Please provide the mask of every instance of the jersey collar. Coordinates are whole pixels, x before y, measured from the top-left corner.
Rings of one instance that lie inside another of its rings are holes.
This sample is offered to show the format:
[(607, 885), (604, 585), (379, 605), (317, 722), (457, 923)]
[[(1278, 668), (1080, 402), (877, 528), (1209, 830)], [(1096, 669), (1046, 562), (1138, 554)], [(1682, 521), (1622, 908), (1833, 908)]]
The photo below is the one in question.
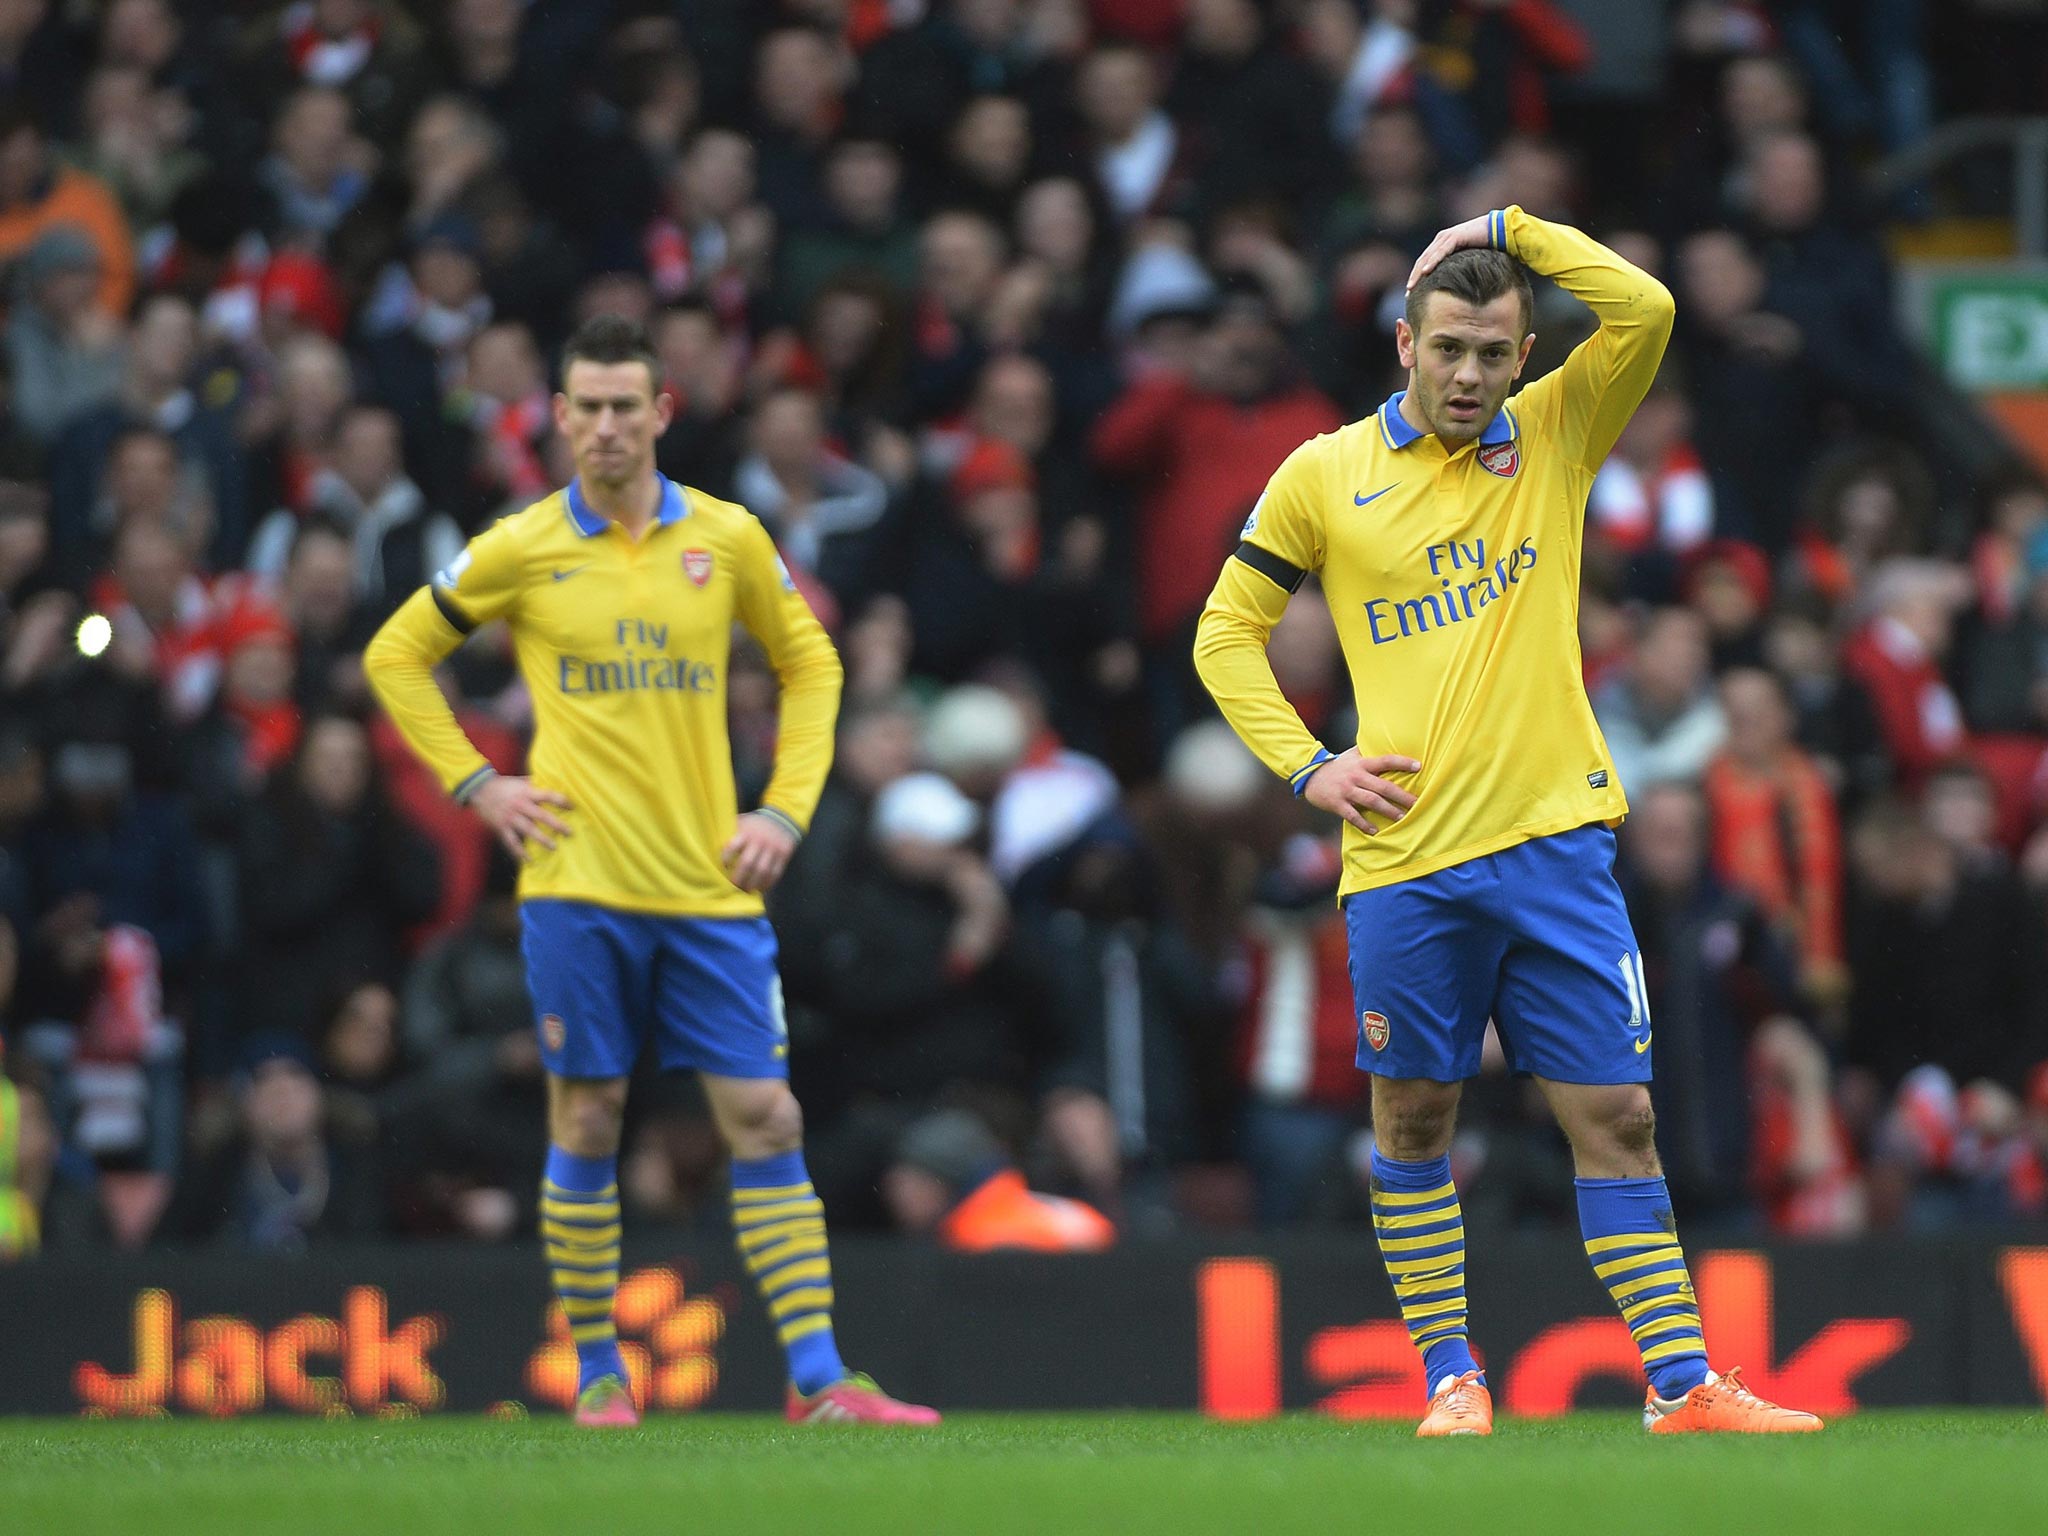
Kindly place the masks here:
[[(610, 521), (594, 511), (583, 496), (578, 476), (569, 483), (565, 497), (569, 518), (579, 535), (588, 538), (604, 533)], [(657, 526), (668, 526), (688, 514), (680, 485), (657, 473), (656, 478), (661, 488), (661, 498), (656, 517)]]
[[(1401, 413), (1400, 407), (1407, 391), (1403, 390), (1393, 394), (1376, 412), (1383, 438), (1388, 448), (1397, 451), (1407, 448), (1426, 434), (1413, 427)], [(1518, 426), (1509, 408), (1505, 404), (1481, 433), (1478, 442), (1487, 446), (1510, 441), (1517, 435)]]

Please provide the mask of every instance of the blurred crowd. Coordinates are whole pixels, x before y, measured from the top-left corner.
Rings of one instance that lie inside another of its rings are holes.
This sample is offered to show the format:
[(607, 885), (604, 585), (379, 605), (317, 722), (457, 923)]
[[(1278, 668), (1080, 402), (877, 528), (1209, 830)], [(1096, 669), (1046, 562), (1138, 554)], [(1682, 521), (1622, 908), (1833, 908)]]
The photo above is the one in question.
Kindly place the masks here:
[[(1356, 1219), (1370, 1134), (1335, 891), (1336, 841), (1214, 718), (1188, 660), (1195, 614), (1267, 474), (1301, 439), (1372, 411), (1398, 384), (1391, 333), (1409, 263), (1438, 227), (1508, 203), (1579, 224), (1669, 282), (1681, 304), (1670, 361), (1591, 492), (1581, 621), (1586, 680), (1633, 806), (1621, 847), (1654, 1021), (1662, 1147), (1691, 1228), (1824, 1235), (2048, 1214), (2048, 495), (2036, 474), (1958, 452), (1953, 398), (1898, 328), (1887, 230), (1946, 214), (1941, 188), (1866, 173), (1957, 110), (2035, 110), (2048, 49), (2043, 6), (1910, 0), (661, 0), (0, 1), (0, 1205), (0, 1247), (224, 1242), (271, 1250), (376, 1234), (506, 1239), (532, 1230), (543, 1104), (508, 865), (369, 708), (358, 658), (377, 622), (479, 529), (565, 481), (549, 408), (554, 348), (582, 317), (620, 311), (650, 325), (677, 408), (660, 467), (758, 514), (843, 652), (849, 674), (836, 772), (774, 908), (813, 1174), (838, 1224), (1086, 1247), (1121, 1231)], [(1475, 1220), (1569, 1221), (1569, 1154), (1495, 1053), (1469, 1095), (1455, 1162)], [(724, 1229), (719, 1145), (690, 1083), (651, 1080), (635, 1090), (621, 1180), (630, 1220)], [(1352, 710), (1326, 607), (1311, 582), (1273, 639), (1277, 678), (1325, 741), (1349, 739)], [(533, 716), (503, 636), (483, 631), (442, 678), (471, 737), (516, 772)], [(774, 745), (773, 676), (743, 649), (731, 673), (732, 734), (743, 793), (764, 783)], [(1540, 288), (1536, 371), (1587, 333), (1583, 310)]]

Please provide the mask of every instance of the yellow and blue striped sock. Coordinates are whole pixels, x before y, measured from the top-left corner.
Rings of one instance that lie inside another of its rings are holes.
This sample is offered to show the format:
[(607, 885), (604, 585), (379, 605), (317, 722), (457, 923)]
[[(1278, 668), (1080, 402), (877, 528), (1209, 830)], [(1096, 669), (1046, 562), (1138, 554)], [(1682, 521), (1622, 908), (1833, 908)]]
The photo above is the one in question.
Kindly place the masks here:
[(1678, 1399), (1705, 1380), (1708, 1366), (1697, 1300), (1681, 1248), (1665, 1180), (1658, 1178), (1577, 1179), (1577, 1195), (1584, 1245), (1595, 1273), (1614, 1299), (1639, 1349), (1650, 1384), (1661, 1399)]
[(583, 1157), (550, 1145), (541, 1193), (540, 1228), (552, 1283), (566, 1316), (579, 1361), (579, 1391), (607, 1374), (627, 1379), (619, 1351), (613, 1313), (620, 1259), (621, 1223), (615, 1157)]
[(1371, 1154), (1370, 1200), (1375, 1231), (1392, 1285), (1412, 1342), (1422, 1352), (1429, 1391), (1433, 1392), (1446, 1376), (1457, 1376), (1478, 1369), (1470, 1351), (1465, 1292), (1465, 1242), (1462, 1214), (1447, 1155), (1425, 1162), (1404, 1162), (1385, 1157), (1376, 1147)]
[(836, 1347), (831, 1314), (834, 1301), (823, 1207), (812, 1186), (801, 1150), (732, 1163), (732, 1212), (737, 1245), (774, 1322), (786, 1356), (790, 1381), (807, 1396), (844, 1378), (847, 1373)]

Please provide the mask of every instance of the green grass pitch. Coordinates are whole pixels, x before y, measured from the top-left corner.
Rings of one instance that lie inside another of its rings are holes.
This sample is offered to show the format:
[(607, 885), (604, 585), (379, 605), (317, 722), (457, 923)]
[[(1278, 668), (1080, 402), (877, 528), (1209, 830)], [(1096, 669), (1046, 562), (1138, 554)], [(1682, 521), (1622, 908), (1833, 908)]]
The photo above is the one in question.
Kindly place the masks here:
[(1651, 1440), (1623, 1413), (1504, 1423), (1491, 1441), (1416, 1442), (1405, 1427), (1294, 1416), (1253, 1424), (1222, 1424), (1175, 1414), (961, 1415), (933, 1432), (796, 1429), (762, 1417), (660, 1418), (634, 1433), (579, 1433), (563, 1421), (454, 1418), (391, 1421), (111, 1422), (0, 1420), (0, 1532), (240, 1536), (244, 1533), (569, 1536), (573, 1533), (928, 1533), (1301, 1533), (1466, 1531), (1620, 1533), (1725, 1527), (1751, 1533), (2022, 1533), (2048, 1530), (2048, 1420), (2036, 1412), (1865, 1413), (1812, 1438)]

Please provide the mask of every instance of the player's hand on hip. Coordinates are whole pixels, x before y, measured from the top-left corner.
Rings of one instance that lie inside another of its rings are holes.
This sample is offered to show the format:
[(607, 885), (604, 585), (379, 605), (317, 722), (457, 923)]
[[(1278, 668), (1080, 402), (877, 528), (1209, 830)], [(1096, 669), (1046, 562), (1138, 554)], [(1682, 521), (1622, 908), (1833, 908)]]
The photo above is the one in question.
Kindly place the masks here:
[(1448, 255), (1460, 249), (1487, 247), (1490, 243), (1490, 213), (1481, 215), (1440, 231), (1416, 260), (1407, 279), (1406, 289), (1410, 290)]
[(764, 892), (779, 882), (796, 847), (796, 840), (787, 829), (770, 817), (750, 812), (739, 817), (736, 831), (721, 852), (721, 860), (733, 884), (743, 891)]
[(1339, 817), (1369, 836), (1379, 831), (1366, 817), (1377, 814), (1389, 823), (1399, 821), (1416, 802), (1415, 796), (1385, 776), (1391, 774), (1413, 774), (1421, 767), (1415, 759), (1396, 755), (1362, 757), (1355, 746), (1322, 764), (1309, 776), (1302, 797), (1313, 806)]
[(535, 786), (529, 778), (500, 775), (486, 780), (469, 799), (469, 805), (515, 858), (524, 863), (529, 857), (529, 841), (551, 851), (557, 847), (557, 839), (571, 836), (571, 829), (556, 812), (572, 809), (569, 799), (559, 792)]

